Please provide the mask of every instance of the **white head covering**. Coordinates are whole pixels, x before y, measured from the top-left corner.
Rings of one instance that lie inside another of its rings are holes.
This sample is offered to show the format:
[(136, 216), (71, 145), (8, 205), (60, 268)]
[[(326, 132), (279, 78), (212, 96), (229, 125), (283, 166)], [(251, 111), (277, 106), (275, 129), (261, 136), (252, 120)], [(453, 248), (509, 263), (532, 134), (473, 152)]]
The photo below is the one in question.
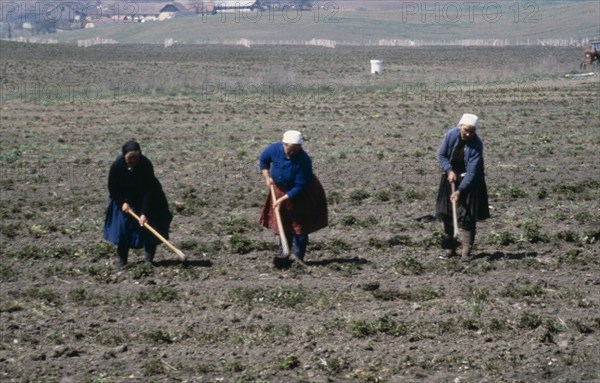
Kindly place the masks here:
[(477, 116), (473, 114), (463, 114), (458, 124), (459, 125), (469, 125), (478, 128), (479, 124), (479, 120)]
[(288, 144), (302, 144), (302, 134), (298, 131), (293, 130), (289, 130), (284, 133), (282, 142)]

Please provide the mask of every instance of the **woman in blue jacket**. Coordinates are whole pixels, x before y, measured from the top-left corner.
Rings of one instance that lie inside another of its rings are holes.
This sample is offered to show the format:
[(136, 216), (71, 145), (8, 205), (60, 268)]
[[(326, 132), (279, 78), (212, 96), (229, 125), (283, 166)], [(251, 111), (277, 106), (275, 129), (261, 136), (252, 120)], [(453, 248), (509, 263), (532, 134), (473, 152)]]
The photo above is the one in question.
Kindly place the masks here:
[(262, 209), (259, 223), (265, 227), (269, 228), (277, 235), (278, 230), (273, 208), (279, 207), (284, 230), (288, 243), (293, 244), (295, 257), (299, 260), (303, 261), (308, 241), (308, 234), (327, 226), (328, 218), (326, 196), (321, 184), (313, 172), (311, 159), (302, 147), (302, 134), (297, 131), (292, 130), (285, 132), (282, 142), (273, 143), (262, 152), (259, 159), (259, 166), (268, 189), (273, 183), (277, 201), (272, 201), (270, 192)]
[[(478, 116), (471, 114), (464, 114), (456, 127), (449, 130), (446, 134), (438, 151), (438, 161), (442, 170), (436, 206), (436, 214), (443, 223), (445, 233), (449, 244), (445, 257), (451, 257), (456, 255), (456, 242), (451, 240), (453, 235), (452, 210), (452, 201), (457, 201), (458, 224), (461, 232), (462, 248), (461, 261), (466, 262), (470, 261), (470, 252), (473, 245), (476, 232), (476, 222), (490, 217), (489, 211), (487, 189), (484, 170), (483, 144), (476, 132), (480, 122)], [(455, 183), (456, 191), (452, 194), (451, 183)]]

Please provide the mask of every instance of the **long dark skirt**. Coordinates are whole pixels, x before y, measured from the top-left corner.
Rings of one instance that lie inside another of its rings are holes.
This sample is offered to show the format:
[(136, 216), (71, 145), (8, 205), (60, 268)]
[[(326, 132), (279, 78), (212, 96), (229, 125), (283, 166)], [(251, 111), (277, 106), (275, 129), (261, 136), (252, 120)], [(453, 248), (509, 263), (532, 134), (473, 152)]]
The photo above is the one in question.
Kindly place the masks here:
[[(284, 230), (287, 233), (292, 233), (297, 235), (304, 234), (309, 234), (327, 226), (328, 224), (328, 215), (327, 202), (325, 192), (318, 178), (314, 176), (306, 191), (299, 196), (294, 201), (288, 200), (283, 203), (280, 208), (280, 213)], [(264, 227), (268, 228), (275, 234), (279, 233), (272, 203), (271, 193), (269, 193), (261, 212), (259, 223)], [(287, 192), (275, 185), (275, 194), (278, 199)]]
[[(463, 229), (472, 229), (477, 221), (485, 220), (490, 217), (487, 187), (484, 178), (475, 182), (466, 190), (461, 192), (459, 200), (457, 204), (457, 213), (459, 224)], [(439, 219), (444, 220), (452, 216), (452, 205), (450, 200), (451, 190), (451, 186), (447, 179), (447, 174), (442, 172), (436, 204), (436, 214)]]
[[(136, 249), (143, 248), (145, 243), (159, 244), (161, 242), (154, 235), (144, 228), (143, 229), (134, 218), (122, 212), (121, 208), (117, 202), (111, 199), (107, 209), (104, 228), (104, 239), (110, 243)], [(165, 238), (168, 239), (169, 228), (172, 218), (169, 214), (156, 222), (150, 220), (148, 223)]]

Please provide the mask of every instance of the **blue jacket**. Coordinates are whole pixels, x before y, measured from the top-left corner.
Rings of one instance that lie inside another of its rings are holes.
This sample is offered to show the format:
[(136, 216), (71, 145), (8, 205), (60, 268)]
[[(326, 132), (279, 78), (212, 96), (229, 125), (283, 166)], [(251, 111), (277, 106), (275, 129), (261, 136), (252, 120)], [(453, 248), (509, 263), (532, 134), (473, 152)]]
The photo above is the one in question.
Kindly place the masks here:
[[(464, 148), (464, 160), (466, 168), (466, 174), (458, 186), (458, 191), (462, 192), (474, 184), (484, 180), (485, 175), (484, 170), (483, 143), (476, 134), (472, 139), (466, 142)], [(460, 140), (460, 130), (457, 126), (447, 132), (438, 151), (438, 161), (443, 171), (447, 173), (453, 169), (449, 161), (452, 157), (452, 153), (457, 146)], [(460, 177), (461, 174), (456, 175)]]
[(283, 143), (280, 142), (269, 145), (261, 154), (259, 160), (259, 166), (261, 171), (265, 169), (270, 169), (270, 175), (274, 182), (281, 188), (287, 191), (287, 195), (292, 200), (300, 194), (305, 191), (313, 177), (312, 162), (309, 156), (303, 149), (292, 159), (285, 156)]

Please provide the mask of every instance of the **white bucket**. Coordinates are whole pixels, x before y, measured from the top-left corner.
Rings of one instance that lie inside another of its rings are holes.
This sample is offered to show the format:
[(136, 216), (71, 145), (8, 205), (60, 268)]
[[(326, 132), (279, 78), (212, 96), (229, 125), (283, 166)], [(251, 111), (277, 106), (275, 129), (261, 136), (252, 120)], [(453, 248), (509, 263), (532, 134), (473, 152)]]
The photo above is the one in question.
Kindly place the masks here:
[(382, 72), (382, 70), (383, 60), (372, 60), (370, 61), (371, 65), (371, 74), (381, 74)]

